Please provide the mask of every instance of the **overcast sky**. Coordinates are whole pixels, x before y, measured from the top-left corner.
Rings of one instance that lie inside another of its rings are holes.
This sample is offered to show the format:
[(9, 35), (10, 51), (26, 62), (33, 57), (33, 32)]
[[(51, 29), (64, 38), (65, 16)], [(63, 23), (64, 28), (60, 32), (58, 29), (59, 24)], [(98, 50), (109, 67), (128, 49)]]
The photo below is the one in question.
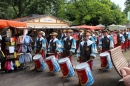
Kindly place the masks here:
[(125, 7), (124, 4), (126, 0), (112, 0), (110, 1), (114, 2), (120, 6), (122, 10), (123, 11)]

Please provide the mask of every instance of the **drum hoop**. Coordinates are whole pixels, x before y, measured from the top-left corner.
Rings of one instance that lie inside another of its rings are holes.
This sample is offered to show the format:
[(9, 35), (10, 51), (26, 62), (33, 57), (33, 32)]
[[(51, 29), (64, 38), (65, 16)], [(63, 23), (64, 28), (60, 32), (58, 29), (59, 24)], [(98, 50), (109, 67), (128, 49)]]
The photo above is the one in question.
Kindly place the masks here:
[(83, 70), (88, 67), (83, 67), (85, 68), (79, 69), (76, 68), (77, 71)]
[(68, 61), (69, 60), (67, 60), (63, 62), (59, 62), (61, 60), (63, 59), (61, 59), (57, 62), (60, 64), (60, 63), (64, 63)]
[(62, 64), (68, 62), (66, 61), (64, 62), (61, 63), (60, 61), (59, 64)]

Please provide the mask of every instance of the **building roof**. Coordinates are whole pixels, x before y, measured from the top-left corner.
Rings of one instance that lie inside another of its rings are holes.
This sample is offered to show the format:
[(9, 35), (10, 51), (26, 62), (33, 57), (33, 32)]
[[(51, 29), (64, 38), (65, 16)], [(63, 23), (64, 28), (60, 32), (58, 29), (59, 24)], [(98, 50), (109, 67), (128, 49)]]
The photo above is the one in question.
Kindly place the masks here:
[(71, 22), (57, 17), (47, 14), (43, 15), (33, 14), (32, 15), (20, 18), (12, 19), (15, 21), (26, 22), (26, 21), (40, 18), (44, 17), (49, 16), (62, 21), (70, 25)]

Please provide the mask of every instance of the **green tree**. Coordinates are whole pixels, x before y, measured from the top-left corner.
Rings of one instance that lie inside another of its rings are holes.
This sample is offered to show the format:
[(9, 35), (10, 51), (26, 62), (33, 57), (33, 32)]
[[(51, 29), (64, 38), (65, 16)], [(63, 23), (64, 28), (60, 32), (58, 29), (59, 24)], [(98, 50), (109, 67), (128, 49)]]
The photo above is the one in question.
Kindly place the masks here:
[[(0, 0), (0, 2), (5, 3), (9, 6), (7, 7), (9, 7), (13, 8), (13, 12), (15, 12), (14, 15), (15, 13), (16, 17), (20, 17), (32, 14), (44, 14), (48, 13), (49, 14), (56, 13), (55, 10), (58, 11), (56, 9), (58, 9), (58, 4), (59, 6), (62, 0)], [(5, 6), (0, 6), (2, 8), (5, 10), (6, 9)], [(54, 7), (55, 9), (53, 9)]]
[(73, 22), (73, 24), (83, 24), (92, 25), (96, 25), (101, 23), (106, 25), (113, 24), (121, 24), (126, 23), (126, 17), (125, 15), (121, 10), (119, 6), (109, 0), (70, 0), (67, 4), (63, 4), (61, 9), (58, 11), (58, 15), (59, 17), (67, 19)]
[(0, 2), (0, 19), (10, 19), (15, 18), (15, 13), (12, 7), (10, 6), (7, 5), (9, 4), (2, 2)]

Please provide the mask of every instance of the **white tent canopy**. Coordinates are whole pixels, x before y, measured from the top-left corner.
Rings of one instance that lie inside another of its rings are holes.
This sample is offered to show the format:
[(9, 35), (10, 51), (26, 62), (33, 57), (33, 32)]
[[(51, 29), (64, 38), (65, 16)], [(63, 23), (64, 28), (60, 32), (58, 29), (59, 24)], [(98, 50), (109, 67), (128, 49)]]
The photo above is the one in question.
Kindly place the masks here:
[(120, 25), (115, 25), (113, 24), (109, 26), (109, 30), (123, 30), (127, 28), (126, 26)]
[(100, 25), (96, 25), (104, 28), (105, 28), (105, 26), (101, 24), (98, 24)]

